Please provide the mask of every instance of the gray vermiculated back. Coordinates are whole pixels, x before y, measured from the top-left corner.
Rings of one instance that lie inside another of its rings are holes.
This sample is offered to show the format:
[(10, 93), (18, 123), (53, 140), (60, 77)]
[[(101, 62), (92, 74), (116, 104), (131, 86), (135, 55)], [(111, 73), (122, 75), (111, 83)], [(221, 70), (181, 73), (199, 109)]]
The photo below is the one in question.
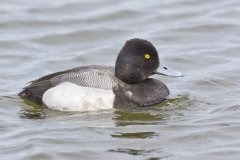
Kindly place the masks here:
[(89, 87), (104, 89), (112, 89), (113, 86), (116, 85), (117, 80), (116, 79), (114, 76), (114, 69), (113, 67), (97, 66), (88, 66), (90, 67), (76, 69), (72, 72), (66, 73), (53, 78), (53, 81), (54, 85), (57, 85), (63, 82), (71, 82), (78, 85), (82, 86)]

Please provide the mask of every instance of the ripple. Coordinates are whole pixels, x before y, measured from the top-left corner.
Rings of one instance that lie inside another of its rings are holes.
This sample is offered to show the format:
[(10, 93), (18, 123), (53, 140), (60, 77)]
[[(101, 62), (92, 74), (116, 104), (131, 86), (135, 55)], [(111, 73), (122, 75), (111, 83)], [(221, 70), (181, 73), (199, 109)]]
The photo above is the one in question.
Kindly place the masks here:
[[(119, 35), (123, 34), (127, 34), (127, 31), (125, 30), (121, 30), (117, 29), (117, 30), (105, 28), (104, 28), (100, 30), (83, 30), (70, 33), (63, 34), (49, 35), (48, 36), (36, 39), (33, 41), (47, 45), (53, 45), (66, 44), (70, 43), (71, 44), (76, 43), (80, 45), (82, 45), (85, 43), (86, 43), (91, 40), (91, 41), (95, 41), (100, 42), (98, 41), (104, 40), (111, 39), (111, 34), (119, 34)], [(105, 36), (107, 32), (108, 36)]]
[(224, 113), (228, 113), (226, 112), (234, 113), (235, 111), (235, 113), (240, 111), (240, 105), (235, 105), (227, 107), (221, 108), (223, 107), (219, 108), (218, 108), (212, 111), (211, 113), (219, 113), (217, 112)]
[[(135, 0), (131, 1), (97, 0), (90, 1), (84, 0), (53, 0), (48, 2), (42, 1), (22, 0), (21, 2), (14, 0), (2, 0), (0, 10), (0, 91), (0, 149), (1, 159), (80, 159), (137, 159), (237, 159), (239, 155), (239, 87), (240, 81), (239, 34), (239, 1), (235, 0), (224, 1), (192, 0), (170, 0), (160, 1), (152, 0), (141, 2)], [(172, 95), (163, 103), (152, 107), (119, 109), (105, 111), (81, 113), (72, 112), (66, 113), (59, 112), (24, 102), (15, 95), (29, 81), (43, 75), (73, 67), (94, 64), (114, 64), (116, 56), (126, 39), (138, 37), (150, 40), (158, 49), (161, 60), (184, 73), (184, 77), (180, 78), (163, 77), (155, 76), (169, 87)]]

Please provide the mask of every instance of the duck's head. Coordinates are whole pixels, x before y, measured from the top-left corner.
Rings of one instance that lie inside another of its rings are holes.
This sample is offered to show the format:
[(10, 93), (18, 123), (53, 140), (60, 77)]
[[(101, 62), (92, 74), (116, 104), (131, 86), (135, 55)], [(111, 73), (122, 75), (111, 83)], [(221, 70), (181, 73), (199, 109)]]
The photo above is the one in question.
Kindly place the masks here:
[(183, 76), (180, 72), (176, 71), (173, 70), (159, 62), (158, 52), (152, 44), (152, 43), (146, 40), (140, 39), (132, 39), (127, 41), (121, 50), (117, 58), (115, 66), (115, 76), (123, 81), (127, 83), (137, 83), (141, 82), (145, 80), (150, 76), (154, 74), (166, 75), (171, 76)]

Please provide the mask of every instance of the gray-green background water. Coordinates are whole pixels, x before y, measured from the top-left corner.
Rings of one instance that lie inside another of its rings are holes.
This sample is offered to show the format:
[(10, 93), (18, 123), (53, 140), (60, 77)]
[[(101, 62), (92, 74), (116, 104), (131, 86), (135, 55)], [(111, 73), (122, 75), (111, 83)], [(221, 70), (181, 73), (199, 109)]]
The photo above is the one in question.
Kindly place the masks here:
[[(240, 155), (240, 32), (240, 1), (236, 0), (164, 0), (160, 1), (152, 0), (141, 1), (135, 0), (131, 1), (97, 0), (92, 1), (82, 0), (53, 0), (49, 1), (15, 0), (0, 0), (0, 156), (0, 160), (74, 159), (124, 159), (128, 160), (139, 159), (153, 160), (160, 159), (172, 160), (179, 159), (239, 159)], [(82, 113), (64, 113), (41, 108), (25, 103), (16, 95), (26, 83), (41, 76), (54, 72), (78, 66), (97, 64), (114, 65), (115, 59), (121, 47), (127, 39), (136, 37), (143, 38), (152, 42), (158, 50), (160, 58), (168, 65), (183, 72), (184, 78), (154, 77), (163, 81), (169, 88), (171, 92), (171, 98), (165, 103), (154, 107), (135, 110), (112, 110)]]

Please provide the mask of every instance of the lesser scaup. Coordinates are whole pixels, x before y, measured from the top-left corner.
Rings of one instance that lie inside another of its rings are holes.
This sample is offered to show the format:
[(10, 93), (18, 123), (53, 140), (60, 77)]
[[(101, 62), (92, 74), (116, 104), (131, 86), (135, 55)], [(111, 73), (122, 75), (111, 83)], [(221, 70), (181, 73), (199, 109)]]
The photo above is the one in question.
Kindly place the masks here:
[(154, 74), (177, 76), (182, 76), (182, 74), (167, 67), (162, 65), (159, 61), (158, 53), (154, 46), (149, 41), (141, 39), (132, 39), (127, 41), (119, 53), (116, 62), (115, 67), (98, 65), (87, 66), (79, 67), (68, 70), (55, 73), (42, 77), (34, 81), (21, 92), (18, 95), (22, 98), (30, 100), (38, 104), (43, 104), (52, 109), (67, 111), (87, 111), (105, 109), (109, 109), (114, 107), (143, 106), (154, 105), (163, 102), (169, 94), (167, 86), (160, 81), (148, 77)]

